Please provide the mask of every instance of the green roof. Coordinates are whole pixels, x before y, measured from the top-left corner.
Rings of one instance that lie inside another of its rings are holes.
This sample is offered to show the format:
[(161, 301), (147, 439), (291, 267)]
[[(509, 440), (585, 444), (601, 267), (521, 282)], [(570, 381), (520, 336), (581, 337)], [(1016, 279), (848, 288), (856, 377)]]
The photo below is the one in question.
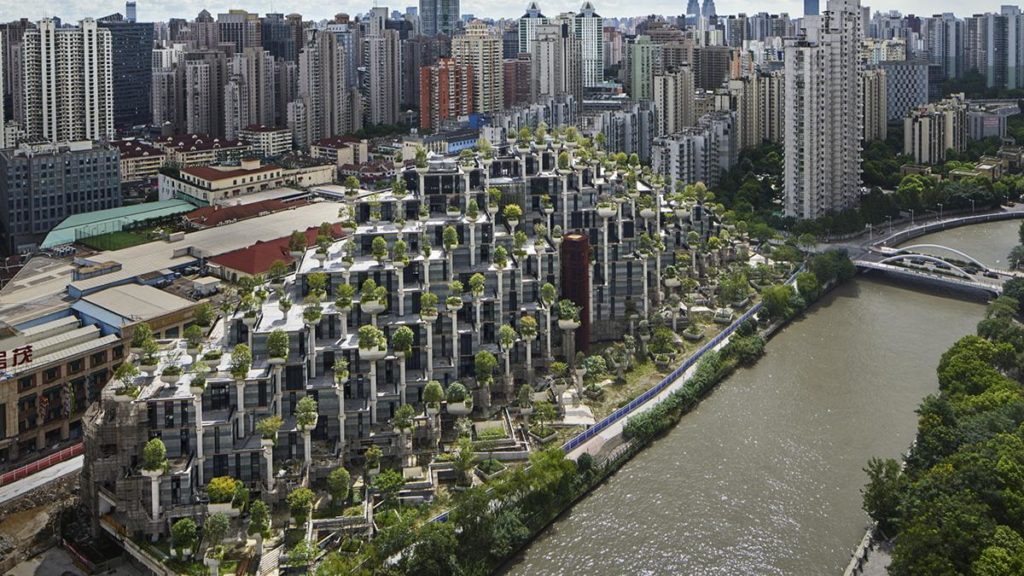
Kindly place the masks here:
[(194, 205), (182, 200), (164, 200), (78, 214), (68, 217), (48, 233), (41, 245), (44, 249), (63, 244), (74, 243), (79, 236), (83, 237), (119, 231), (126, 225), (195, 210)]

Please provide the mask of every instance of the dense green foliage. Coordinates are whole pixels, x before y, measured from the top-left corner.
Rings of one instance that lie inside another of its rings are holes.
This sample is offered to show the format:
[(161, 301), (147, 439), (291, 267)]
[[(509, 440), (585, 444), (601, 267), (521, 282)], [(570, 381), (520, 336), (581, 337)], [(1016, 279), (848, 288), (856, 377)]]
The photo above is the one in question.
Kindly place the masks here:
[(918, 410), (918, 435), (901, 474), (897, 462), (873, 460), (868, 466), (869, 482), (864, 491), (865, 508), (888, 537), (896, 536), (893, 561), (888, 572), (894, 576), (925, 576), (955, 574), (987, 576), (1021, 574), (1024, 569), (1024, 407), (1024, 394), (1018, 379), (1024, 356), (1024, 328), (1017, 319), (1019, 293), (994, 300), (986, 317), (978, 326), (978, 334), (961, 338), (942, 356), (937, 370), (940, 392), (925, 399)]

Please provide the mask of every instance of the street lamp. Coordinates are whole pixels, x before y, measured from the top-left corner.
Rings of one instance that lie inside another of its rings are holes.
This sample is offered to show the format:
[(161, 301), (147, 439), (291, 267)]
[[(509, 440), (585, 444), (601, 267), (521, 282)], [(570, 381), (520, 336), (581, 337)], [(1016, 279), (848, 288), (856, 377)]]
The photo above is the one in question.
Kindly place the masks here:
[(938, 203), (939, 211), (939, 219), (941, 222), (942, 216), (943, 205), (942, 203)]
[(891, 236), (892, 232), (892, 218), (890, 214), (889, 216), (885, 216), (888, 224), (888, 232)]
[(975, 201), (972, 197), (970, 200), (972, 207), (972, 214), (974, 214), (975, 210)]
[(912, 209), (908, 209), (910, 213), (911, 219), (911, 224), (913, 227), (914, 223), (914, 210)]

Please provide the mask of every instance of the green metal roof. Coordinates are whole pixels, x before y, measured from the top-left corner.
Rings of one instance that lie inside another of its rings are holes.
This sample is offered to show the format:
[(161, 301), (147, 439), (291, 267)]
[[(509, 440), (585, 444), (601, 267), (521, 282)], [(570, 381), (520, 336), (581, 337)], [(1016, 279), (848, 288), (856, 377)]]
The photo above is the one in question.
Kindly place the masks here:
[(125, 225), (191, 211), (195, 209), (194, 205), (182, 200), (174, 199), (140, 204), (79, 214), (68, 217), (56, 227), (50, 231), (40, 246), (44, 249), (63, 244), (74, 243), (77, 237), (76, 233), (80, 231), (88, 235), (92, 235), (120, 231)]

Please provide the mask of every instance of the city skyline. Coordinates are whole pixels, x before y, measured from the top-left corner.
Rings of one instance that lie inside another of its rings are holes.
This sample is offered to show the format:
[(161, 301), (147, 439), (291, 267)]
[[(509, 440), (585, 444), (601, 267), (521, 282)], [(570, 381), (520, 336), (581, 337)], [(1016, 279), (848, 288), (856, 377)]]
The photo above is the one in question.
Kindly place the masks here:
[[(301, 0), (287, 3), (265, 0), (260, 2), (224, 0), (186, 0), (172, 4), (138, 2), (139, 21), (165, 21), (172, 17), (191, 19), (203, 9), (215, 15), (233, 9), (241, 9), (260, 13), (299, 13), (309, 20), (329, 19), (336, 13), (343, 12), (351, 14), (368, 13), (374, 3), (361, 0), (345, 0), (327, 5), (309, 0)], [(88, 17), (98, 18), (115, 12), (124, 13), (124, 2), (108, 0), (97, 2), (71, 0), (55, 5), (23, 5), (10, 0), (1, 0), (0, 11), (10, 14), (10, 18), (23, 17), (35, 20), (47, 17), (58, 17), (70, 21), (75, 21)], [(669, 2), (662, 0), (642, 0), (625, 5), (614, 2), (597, 2), (594, 6), (600, 15), (607, 18), (637, 17), (652, 14), (671, 16), (681, 15), (685, 10), (685, 2)], [(966, 11), (963, 5), (947, 0), (932, 3), (921, 0), (902, 0), (879, 6), (865, 4), (875, 10), (897, 10), (904, 14), (924, 16), (951, 11), (961, 18), (979, 12), (999, 12), (1000, 2)], [(803, 14), (803, 0), (786, 0), (769, 4), (750, 0), (724, 0), (715, 3), (719, 15), (765, 12), (776, 13), (786, 12), (793, 18)], [(495, 4), (480, 0), (464, 0), (460, 5), (460, 13), (493, 19), (518, 18), (524, 13), (529, 2)], [(541, 9), (548, 16), (570, 11), (579, 12), (584, 0), (549, 0), (539, 3)], [(403, 10), (408, 6), (418, 6), (419, 2), (406, 0), (395, 3), (377, 2), (390, 10)]]

